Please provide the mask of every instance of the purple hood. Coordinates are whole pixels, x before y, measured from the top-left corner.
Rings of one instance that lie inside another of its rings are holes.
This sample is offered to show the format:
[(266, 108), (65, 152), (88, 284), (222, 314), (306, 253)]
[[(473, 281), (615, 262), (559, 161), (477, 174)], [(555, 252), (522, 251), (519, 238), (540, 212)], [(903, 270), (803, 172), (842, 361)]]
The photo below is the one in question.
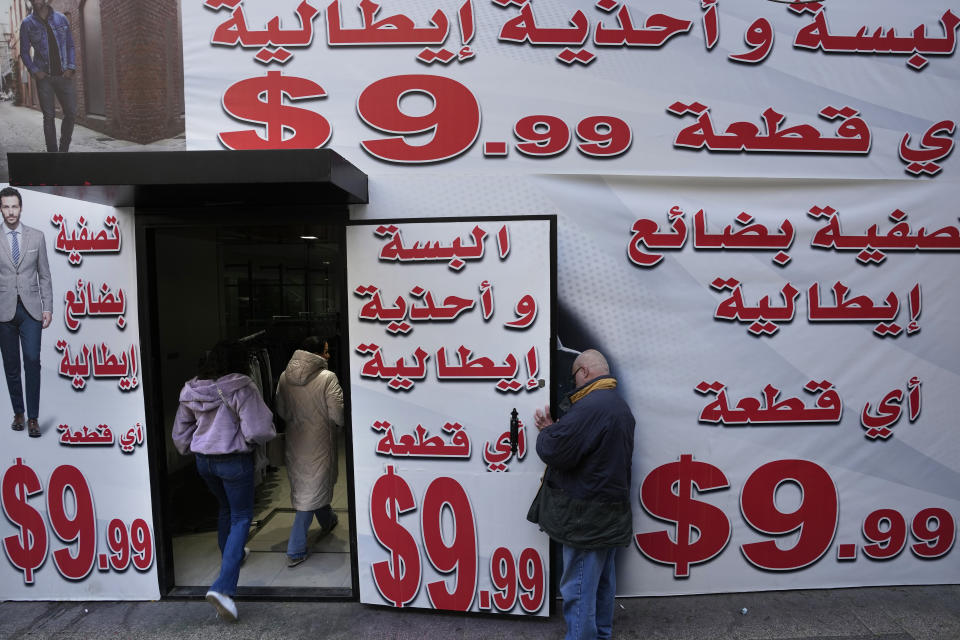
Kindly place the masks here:
[(216, 380), (192, 379), (185, 384), (180, 395), (180, 403), (174, 423), (172, 436), (174, 444), (183, 455), (189, 452), (213, 455), (250, 452), (255, 444), (262, 444), (274, 438), (276, 434), (273, 424), (273, 416), (263, 400), (260, 392), (250, 378), (241, 374), (229, 374)]

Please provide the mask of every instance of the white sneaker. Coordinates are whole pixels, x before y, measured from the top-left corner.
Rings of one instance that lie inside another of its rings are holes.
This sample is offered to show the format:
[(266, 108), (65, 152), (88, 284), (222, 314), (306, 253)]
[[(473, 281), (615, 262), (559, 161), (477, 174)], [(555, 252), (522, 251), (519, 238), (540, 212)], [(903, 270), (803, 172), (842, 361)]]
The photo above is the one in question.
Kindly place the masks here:
[(228, 621), (233, 622), (238, 619), (238, 611), (233, 599), (228, 596), (218, 592), (210, 590), (206, 594), (205, 598), (209, 602), (216, 608), (219, 616)]

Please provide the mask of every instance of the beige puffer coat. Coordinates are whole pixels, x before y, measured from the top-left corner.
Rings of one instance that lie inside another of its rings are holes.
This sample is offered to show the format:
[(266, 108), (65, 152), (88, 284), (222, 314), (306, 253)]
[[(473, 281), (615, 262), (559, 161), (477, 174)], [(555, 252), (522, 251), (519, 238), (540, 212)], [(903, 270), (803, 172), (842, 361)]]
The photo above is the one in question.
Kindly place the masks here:
[(336, 375), (327, 369), (327, 362), (322, 356), (298, 349), (279, 378), (276, 401), (276, 413), (286, 421), (285, 442), (285, 460), (290, 481), (292, 507), (299, 511), (313, 511), (331, 502), (338, 469), (336, 428), (343, 425), (343, 394)]

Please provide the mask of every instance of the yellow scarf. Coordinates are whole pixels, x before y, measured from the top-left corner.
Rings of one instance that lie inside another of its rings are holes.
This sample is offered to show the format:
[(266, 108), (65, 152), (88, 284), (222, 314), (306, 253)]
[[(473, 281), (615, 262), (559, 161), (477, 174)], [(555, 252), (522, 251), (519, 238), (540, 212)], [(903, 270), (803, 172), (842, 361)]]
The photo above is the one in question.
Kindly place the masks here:
[(575, 403), (593, 391), (601, 389), (613, 389), (617, 387), (617, 382), (615, 378), (609, 377), (605, 377), (599, 379), (575, 392), (570, 397), (571, 403)]

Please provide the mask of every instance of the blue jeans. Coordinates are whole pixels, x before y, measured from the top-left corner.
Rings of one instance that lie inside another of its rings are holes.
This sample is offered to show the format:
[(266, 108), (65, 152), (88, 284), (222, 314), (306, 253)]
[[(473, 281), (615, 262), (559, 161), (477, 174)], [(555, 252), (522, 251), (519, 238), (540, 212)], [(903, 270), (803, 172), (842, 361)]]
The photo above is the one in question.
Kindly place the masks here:
[(211, 456), (200, 454), (196, 455), (197, 470), (219, 502), (218, 530), (218, 543), (221, 553), (221, 568), (219, 576), (209, 589), (230, 596), (236, 595), (240, 567), (244, 554), (244, 549), (253, 515), (254, 493), (254, 466), (252, 452)]
[(27, 418), (37, 420), (39, 413), (40, 379), (40, 356), (42, 324), (28, 313), (19, 299), (13, 319), (7, 322), (0, 322), (0, 349), (9, 393), (14, 413), (19, 414), (24, 413), (23, 384), (21, 378), (21, 349), (22, 349), (26, 390)]
[[(77, 95), (73, 78), (69, 77), (62, 76), (48, 76), (42, 79), (37, 78), (37, 95), (43, 118), (43, 126), (47, 152), (68, 151), (72, 138), (77, 108)], [(60, 104), (63, 114), (60, 140), (58, 148), (55, 121), (55, 115), (56, 109), (55, 98)]]
[(292, 559), (298, 559), (305, 556), (307, 552), (307, 537), (310, 524), (315, 516), (322, 529), (332, 526), (334, 515), (331, 505), (325, 505), (314, 511), (297, 511), (291, 530), (288, 542), (287, 555)]
[(563, 546), (563, 567), (560, 586), (563, 603), (563, 613), (567, 626), (566, 640), (591, 640), (611, 637), (616, 586), (615, 571), (616, 548), (586, 550)]

